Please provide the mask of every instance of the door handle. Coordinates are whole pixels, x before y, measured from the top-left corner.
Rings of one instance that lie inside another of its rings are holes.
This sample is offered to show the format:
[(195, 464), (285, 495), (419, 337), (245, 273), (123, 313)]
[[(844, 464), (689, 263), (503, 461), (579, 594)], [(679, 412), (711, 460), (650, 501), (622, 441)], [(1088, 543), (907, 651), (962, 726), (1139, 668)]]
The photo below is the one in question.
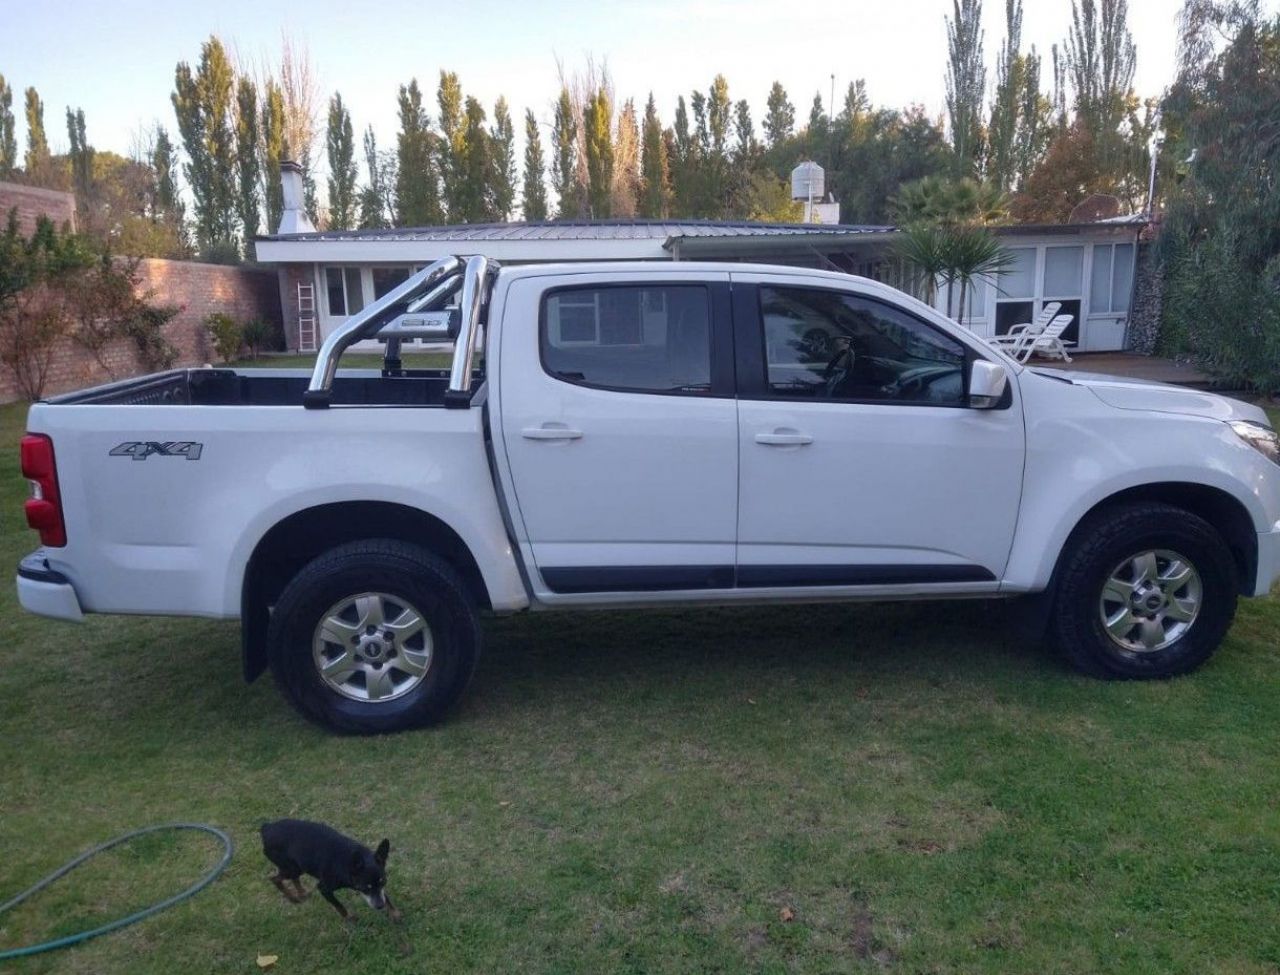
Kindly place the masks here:
[(553, 426), (548, 424), (540, 427), (527, 427), (522, 430), (522, 435), (525, 439), (549, 441), (562, 440), (573, 440), (580, 439), (583, 435), (581, 431), (561, 426)]
[(813, 443), (813, 437), (795, 430), (780, 428), (771, 432), (763, 432), (755, 435), (755, 441), (760, 444), (771, 446), (792, 446), (807, 445)]

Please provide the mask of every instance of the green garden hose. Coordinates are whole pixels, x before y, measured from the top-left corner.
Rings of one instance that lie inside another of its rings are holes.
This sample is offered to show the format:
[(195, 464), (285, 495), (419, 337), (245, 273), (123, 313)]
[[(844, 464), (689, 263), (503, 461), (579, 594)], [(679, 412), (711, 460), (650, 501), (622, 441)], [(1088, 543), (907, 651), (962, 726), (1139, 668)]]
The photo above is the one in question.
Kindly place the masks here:
[(191, 823), (171, 823), (151, 826), (129, 832), (84, 852), (32, 886), (0, 905), (0, 914), (4, 913), (53, 883), (96, 855), (140, 836), (161, 831), (176, 830), (192, 830), (212, 834), (222, 842), (224, 849), (220, 861), (206, 874), (190, 887), (164, 900), (124, 917), (93, 929), (34, 945), (4, 950), (0, 950), (0, 961), (33, 955), (70, 946), (125, 927), (166, 909), (196, 894), (222, 873), (231, 859), (233, 847), (231, 840), (226, 833), (210, 825)]

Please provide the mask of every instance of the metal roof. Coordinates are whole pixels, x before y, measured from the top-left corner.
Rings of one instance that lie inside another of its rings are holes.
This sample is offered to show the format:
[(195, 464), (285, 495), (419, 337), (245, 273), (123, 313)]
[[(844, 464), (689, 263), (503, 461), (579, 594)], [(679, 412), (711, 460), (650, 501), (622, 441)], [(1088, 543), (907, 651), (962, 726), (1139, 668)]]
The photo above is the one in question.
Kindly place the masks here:
[(833, 225), (764, 223), (747, 221), (723, 221), (603, 220), (593, 221), (518, 222), (410, 228), (394, 228), (288, 234), (262, 235), (259, 240), (287, 242), (345, 241), (350, 242), (396, 241), (401, 242), (425, 241), (550, 240), (661, 240), (722, 237), (803, 236), (833, 237), (894, 232), (893, 226), (839, 224)]

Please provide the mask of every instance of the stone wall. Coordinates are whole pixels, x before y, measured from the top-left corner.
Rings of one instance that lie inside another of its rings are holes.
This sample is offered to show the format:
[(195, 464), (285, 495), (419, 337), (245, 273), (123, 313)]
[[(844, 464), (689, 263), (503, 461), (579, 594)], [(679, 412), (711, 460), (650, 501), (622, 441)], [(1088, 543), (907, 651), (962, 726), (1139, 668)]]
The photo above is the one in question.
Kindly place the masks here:
[(0, 228), (6, 226), (10, 211), (16, 208), (20, 233), (27, 237), (33, 231), (40, 216), (47, 216), (58, 228), (69, 223), (74, 230), (76, 205), (74, 193), (45, 189), (0, 180)]
[[(281, 324), (280, 296), (275, 272), (270, 270), (148, 258), (139, 263), (140, 293), (151, 293), (149, 300), (155, 306), (179, 306), (179, 314), (164, 326), (164, 336), (179, 350), (175, 366), (194, 366), (210, 361), (213, 354), (203, 322), (210, 313), (222, 312), (241, 322), (257, 318)], [(128, 339), (117, 340), (97, 355), (66, 338), (56, 348), (44, 392), (48, 396), (143, 373), (149, 370), (139, 361), (133, 345)], [(9, 370), (0, 367), (0, 403), (16, 401), (22, 397)]]
[(1155, 353), (1159, 343), (1163, 290), (1163, 277), (1153, 244), (1145, 241), (1139, 244), (1135, 269), (1135, 287), (1127, 335), (1128, 350), (1148, 355)]

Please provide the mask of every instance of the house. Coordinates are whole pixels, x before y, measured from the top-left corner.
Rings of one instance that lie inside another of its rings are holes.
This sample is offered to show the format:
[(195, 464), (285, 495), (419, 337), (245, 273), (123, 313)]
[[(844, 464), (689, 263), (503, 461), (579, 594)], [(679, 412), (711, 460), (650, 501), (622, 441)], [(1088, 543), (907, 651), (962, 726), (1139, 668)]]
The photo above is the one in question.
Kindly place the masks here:
[[(303, 212), (301, 171), (293, 163), (282, 164), (285, 210), (278, 233), (256, 239), (257, 261), (277, 265), (288, 347), (312, 352), (343, 320), (406, 279), (411, 272), (445, 255), (479, 253), (507, 264), (611, 260), (716, 260), (816, 267), (890, 280), (898, 273), (890, 251), (897, 232), (895, 227), (840, 224), (768, 224), (738, 221), (658, 220), (566, 221), (317, 232)], [(1125, 349), (1134, 275), (1135, 246), (1146, 219), (1120, 218), (1107, 221), (1047, 226), (1014, 226), (997, 229), (1015, 263), (999, 280), (978, 281), (970, 291), (962, 321), (982, 337), (1006, 333), (1013, 324), (1029, 321), (1046, 301), (1060, 301), (1063, 311), (1077, 316), (1067, 334), (1084, 352)], [(948, 296), (943, 288), (937, 306), (945, 311)]]

